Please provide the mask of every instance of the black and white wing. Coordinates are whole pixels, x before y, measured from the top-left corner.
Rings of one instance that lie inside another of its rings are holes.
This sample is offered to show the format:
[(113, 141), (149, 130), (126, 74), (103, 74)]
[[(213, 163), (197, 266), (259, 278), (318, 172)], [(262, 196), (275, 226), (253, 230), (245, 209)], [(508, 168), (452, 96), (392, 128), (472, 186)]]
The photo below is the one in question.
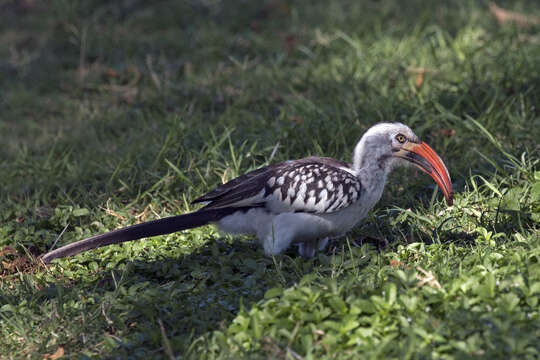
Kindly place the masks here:
[(260, 206), (263, 204), (257, 204), (256, 200), (264, 186), (268, 178), (272, 176), (273, 168), (277, 165), (270, 165), (254, 170), (229, 181), (221, 185), (204, 195), (192, 201), (192, 203), (202, 203), (206, 205), (204, 208), (241, 207), (246, 206)]
[(275, 174), (269, 178), (265, 187), (265, 196), (269, 197), (268, 201), (277, 202), (292, 211), (299, 212), (322, 213), (331, 213), (349, 206), (358, 201), (362, 187), (360, 181), (346, 164), (327, 158), (312, 157), (295, 161), (289, 164), (286, 163), (275, 170)]
[(311, 157), (303, 159), (268, 166), (255, 170), (230, 181), (194, 201), (193, 203), (206, 202), (204, 209), (210, 209), (230, 207), (265, 207), (274, 212), (292, 212), (331, 213), (347, 207), (359, 200), (362, 190), (362, 186), (359, 179), (347, 164), (328, 158)]

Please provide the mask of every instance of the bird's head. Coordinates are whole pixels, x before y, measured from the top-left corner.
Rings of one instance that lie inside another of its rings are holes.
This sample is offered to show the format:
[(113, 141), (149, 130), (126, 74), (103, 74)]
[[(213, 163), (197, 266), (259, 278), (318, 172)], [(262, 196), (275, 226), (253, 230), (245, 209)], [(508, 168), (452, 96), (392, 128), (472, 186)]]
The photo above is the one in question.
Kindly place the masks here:
[(397, 165), (410, 163), (414, 165), (432, 177), (441, 189), (449, 205), (453, 205), (453, 191), (449, 173), (444, 163), (434, 150), (428, 145), (420, 140), (408, 126), (400, 123), (380, 123), (370, 128), (362, 137), (355, 149), (354, 158), (354, 166), (357, 171), (363, 168), (375, 166), (387, 173), (391, 171)]

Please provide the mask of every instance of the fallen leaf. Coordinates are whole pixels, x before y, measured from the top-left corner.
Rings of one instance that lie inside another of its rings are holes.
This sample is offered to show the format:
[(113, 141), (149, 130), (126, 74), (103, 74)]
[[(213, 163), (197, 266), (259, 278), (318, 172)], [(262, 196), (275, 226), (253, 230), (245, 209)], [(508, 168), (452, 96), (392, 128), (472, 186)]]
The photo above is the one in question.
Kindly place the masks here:
[(51, 207), (47, 206), (43, 206), (41, 207), (37, 207), (35, 210), (35, 214), (40, 220), (44, 220), (48, 219), (53, 216), (54, 212), (54, 209)]
[(535, 25), (540, 25), (540, 18), (531, 15), (527, 15), (520, 13), (512, 11), (507, 10), (499, 7), (493, 2), (489, 2), (489, 10), (496, 19), (500, 25), (507, 23), (514, 23), (521, 27), (525, 27)]
[(296, 35), (292, 34), (289, 34), (285, 36), (285, 45), (288, 52), (291, 52), (297, 48), (298, 42)]
[[(138, 89), (137, 85), (142, 77), (141, 73), (135, 65), (129, 65), (125, 73), (117, 73), (123, 84), (121, 85), (115, 84), (105, 85), (100, 88), (116, 93), (120, 99), (126, 103), (130, 104), (134, 102), (138, 94)], [(151, 70), (151, 76), (152, 80), (155, 80), (155, 75)], [(107, 74), (108, 69), (103, 73)], [(112, 72), (111, 75), (115, 75)]]
[(24, 256), (19, 256), (12, 260), (2, 261), (2, 269), (0, 269), (0, 278), (6, 276), (12, 275), (21, 272), (26, 272), (34, 270), (34, 264), (32, 260), (26, 255), (22, 255)]
[(13, 247), (7, 246), (0, 250), (0, 256), (11, 255), (17, 255), (17, 252)]
[(416, 76), (415, 85), (417, 89), (421, 88), (423, 84), (424, 74), (425, 73), (418, 73)]
[(302, 124), (303, 122), (303, 118), (299, 116), (293, 116), (292, 115), (291, 120), (297, 123), (298, 124)]
[(225, 86), (223, 90), (224, 90), (225, 95), (226, 95), (229, 97), (237, 96), (241, 94), (242, 93), (241, 90), (238, 89), (231, 86)]
[(55, 353), (52, 354), (48, 354), (44, 355), (43, 359), (53, 360), (61, 358), (65, 353), (64, 348), (61, 346), (59, 346)]
[(422, 275), (418, 274), (416, 276), (419, 281), (419, 282), (416, 287), (421, 287), (427, 284), (428, 285), (432, 287), (437, 289), (441, 289), (441, 285), (440, 284), (433, 273), (431, 271), (427, 271), (422, 268), (418, 266), (416, 270), (423, 274)]
[(400, 268), (408, 269), (409, 267), (408, 265), (400, 261), (401, 260), (392, 259), (390, 262), (390, 266), (394, 268)]
[(259, 32), (261, 29), (261, 25), (260, 21), (256, 20), (252, 20), (250, 24), (251, 31), (252, 30), (256, 32)]
[(117, 78), (121, 75), (116, 70), (111, 68), (108, 68), (104, 70), (104, 75), (111, 78)]
[(406, 67), (406, 72), (412, 75), (415, 75), (415, 85), (417, 89), (421, 88), (424, 82), (425, 76), (423, 75), (430, 74), (435, 75), (437, 74), (437, 70), (421, 67), (408, 67), (407, 69)]
[(190, 76), (192, 73), (192, 63), (188, 61), (183, 64), (183, 68), (184, 76)]
[(451, 137), (455, 135), (456, 133), (455, 129), (441, 129), (440, 132), (440, 134), (447, 137)]
[(24, 12), (30, 12), (35, 10), (39, 8), (39, 3), (35, 0), (20, 0), (16, 2), (16, 5), (19, 11)]
[(390, 261), (390, 265), (393, 267), (398, 267), (402, 265), (402, 262), (398, 260), (393, 259)]
[(422, 74), (432, 72), (434, 72), (434, 70), (422, 67), (409, 67), (405, 70), (409, 73), (412, 74)]
[[(153, 59), (152, 55), (148, 54), (146, 56), (146, 63), (148, 70), (150, 74), (150, 78), (158, 90), (162, 90), (162, 85), (161, 81), (159, 77), (156, 73), (153, 68)], [(137, 71), (138, 71), (135, 67), (133, 68)]]
[(138, 88), (134, 87), (129, 87), (131, 88), (126, 88), (124, 92), (121, 93), (121, 99), (126, 102), (124, 103), (131, 104), (135, 101), (135, 100), (138, 93)]
[(280, 15), (288, 15), (290, 11), (290, 7), (287, 1), (279, 0), (274, 0), (269, 3), (266, 7), (266, 8), (268, 12), (276, 10), (275, 11)]

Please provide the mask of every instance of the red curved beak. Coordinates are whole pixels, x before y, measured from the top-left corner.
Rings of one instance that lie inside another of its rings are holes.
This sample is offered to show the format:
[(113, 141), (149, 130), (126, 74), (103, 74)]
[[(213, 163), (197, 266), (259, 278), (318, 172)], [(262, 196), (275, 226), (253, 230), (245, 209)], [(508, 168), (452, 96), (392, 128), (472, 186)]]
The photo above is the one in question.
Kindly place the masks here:
[(435, 151), (428, 145), (425, 142), (417, 143), (410, 142), (405, 144), (400, 152), (399, 156), (409, 161), (426, 173), (431, 176), (440, 188), (444, 195), (447, 203), (449, 206), (453, 206), (453, 189), (449, 173), (444, 163)]

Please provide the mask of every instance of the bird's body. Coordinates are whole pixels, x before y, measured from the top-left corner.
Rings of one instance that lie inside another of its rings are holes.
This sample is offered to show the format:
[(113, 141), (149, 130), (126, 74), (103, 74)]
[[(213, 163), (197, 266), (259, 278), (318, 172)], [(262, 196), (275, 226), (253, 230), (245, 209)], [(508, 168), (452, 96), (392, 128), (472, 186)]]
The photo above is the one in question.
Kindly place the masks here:
[[(327, 158), (311, 157), (287, 162), (267, 167), (267, 171), (248, 180), (261, 183), (253, 187), (262, 189), (248, 201), (255, 206), (247, 211), (240, 211), (226, 216), (217, 222), (218, 227), (225, 232), (236, 234), (249, 234), (256, 235), (262, 244), (267, 255), (275, 255), (284, 251), (292, 243), (303, 244), (300, 251), (304, 255), (310, 255), (317, 241), (325, 238), (339, 236), (347, 232), (363, 218), (380, 197), (385, 182), (379, 182), (379, 189), (374, 192), (363, 191), (362, 181), (353, 169), (346, 164)], [(214, 208), (220, 205), (219, 198), (207, 204), (205, 208)]]
[(414, 164), (431, 176), (441, 188), (450, 205), (452, 201), (452, 188), (448, 171), (436, 153), (416, 136), (407, 126), (397, 123), (383, 123), (374, 126), (367, 131), (356, 146), (351, 164), (328, 158), (310, 157), (266, 166), (250, 172), (219, 186), (214, 190), (196, 199), (193, 203), (203, 203), (204, 207), (192, 213), (141, 224), (100, 235), (68, 245), (44, 255), (42, 259), (46, 262), (58, 257), (73, 255), (92, 248), (191, 228), (215, 222), (220, 229), (228, 233), (257, 235), (267, 255), (277, 255), (294, 243), (298, 243), (300, 254), (308, 257), (313, 255), (317, 247), (323, 246), (327, 238), (343, 235), (360, 222), (380, 199), (388, 175), (396, 165), (406, 160)]

